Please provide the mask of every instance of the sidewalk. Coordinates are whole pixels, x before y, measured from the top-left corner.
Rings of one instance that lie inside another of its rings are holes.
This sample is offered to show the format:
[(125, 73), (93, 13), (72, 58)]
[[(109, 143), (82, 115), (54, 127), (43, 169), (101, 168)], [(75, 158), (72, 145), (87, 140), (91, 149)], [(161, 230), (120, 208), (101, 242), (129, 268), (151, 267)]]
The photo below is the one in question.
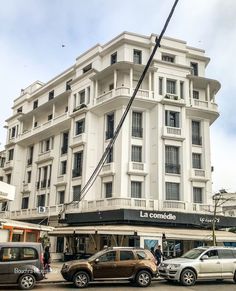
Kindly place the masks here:
[(47, 279), (42, 279), (44, 280), (40, 281), (40, 285), (42, 283), (51, 283), (66, 282), (63, 278), (60, 272), (63, 264), (63, 262), (54, 262), (52, 263), (51, 264), (52, 272), (47, 273), (46, 275)]

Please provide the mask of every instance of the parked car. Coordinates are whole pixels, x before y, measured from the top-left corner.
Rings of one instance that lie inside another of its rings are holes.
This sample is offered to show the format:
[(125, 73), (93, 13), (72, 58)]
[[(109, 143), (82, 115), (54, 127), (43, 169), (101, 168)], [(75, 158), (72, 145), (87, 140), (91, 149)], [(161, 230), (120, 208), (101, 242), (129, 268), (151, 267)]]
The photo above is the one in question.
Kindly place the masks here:
[(0, 284), (18, 284), (18, 287), (23, 290), (29, 290), (33, 288), (36, 282), (44, 278), (43, 261), (43, 249), (41, 243), (27, 243), (23, 242), (21, 243), (8, 242), (4, 243), (0, 243)]
[(99, 252), (87, 259), (67, 262), (63, 265), (61, 272), (64, 279), (68, 281), (73, 282), (76, 287), (80, 288), (84, 288), (92, 281), (97, 281), (128, 280), (135, 283), (141, 287), (148, 287), (151, 283), (152, 277), (156, 276), (157, 272), (157, 268), (156, 261), (152, 254), (149, 250), (138, 248), (126, 248), (116, 247), (114, 248), (108, 248)]
[(167, 280), (179, 281), (182, 285), (189, 286), (194, 285), (197, 280), (214, 280), (233, 279), (236, 283), (236, 248), (230, 247), (201, 247), (190, 250), (181, 257), (164, 261), (161, 264), (159, 268), (159, 275)]

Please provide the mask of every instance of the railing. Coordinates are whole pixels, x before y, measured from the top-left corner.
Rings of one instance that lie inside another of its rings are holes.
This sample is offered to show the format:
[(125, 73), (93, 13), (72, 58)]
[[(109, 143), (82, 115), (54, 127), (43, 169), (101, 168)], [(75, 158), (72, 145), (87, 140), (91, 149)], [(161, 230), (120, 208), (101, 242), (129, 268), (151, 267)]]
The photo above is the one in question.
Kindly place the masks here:
[(194, 99), (193, 100), (193, 105), (197, 107), (203, 108), (207, 108), (211, 110), (217, 111), (218, 109), (218, 105), (216, 103), (202, 100)]
[(194, 175), (198, 177), (205, 177), (205, 170), (199, 169), (194, 169)]
[(180, 166), (181, 165), (177, 164), (166, 163), (165, 166), (165, 172), (167, 173), (180, 174)]
[(179, 201), (165, 200), (167, 201), (163, 201), (163, 208), (168, 209), (172, 209), (185, 210), (186, 206), (185, 207), (185, 202)]
[(49, 151), (42, 153), (40, 153), (38, 157), (38, 161), (43, 161), (41, 160), (49, 159), (51, 156), (51, 152), (49, 149)]
[(202, 145), (202, 137), (200, 136), (196, 136), (198, 135), (194, 136), (193, 134), (192, 139), (192, 144), (197, 145)]
[(136, 137), (141, 138), (143, 137), (143, 128), (133, 127), (132, 128), (132, 137)]
[(181, 133), (181, 128), (170, 127), (166, 126), (165, 129), (166, 127), (166, 133), (172, 135), (179, 135), (180, 137)]

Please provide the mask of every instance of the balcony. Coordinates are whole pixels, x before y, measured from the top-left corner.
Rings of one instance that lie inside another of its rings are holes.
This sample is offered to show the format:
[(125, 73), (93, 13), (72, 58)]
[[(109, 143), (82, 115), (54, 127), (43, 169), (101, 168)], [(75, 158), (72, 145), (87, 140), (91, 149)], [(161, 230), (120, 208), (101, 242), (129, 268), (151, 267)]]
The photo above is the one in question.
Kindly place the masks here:
[(72, 143), (70, 147), (73, 148), (81, 144), (85, 144), (86, 142), (86, 137), (87, 137), (86, 133), (82, 133), (82, 134), (77, 135), (73, 137)]
[(191, 169), (191, 178), (195, 180), (209, 180), (206, 176), (206, 171), (203, 169)]
[(50, 150), (39, 154), (38, 159), (36, 162), (37, 163), (41, 163), (46, 161), (54, 159), (53, 158), (52, 153)]
[(147, 168), (146, 163), (138, 162), (129, 162), (128, 165), (128, 174), (145, 175), (147, 175)]
[(174, 211), (172, 210), (182, 211), (186, 210), (186, 203), (182, 201), (169, 200), (165, 200), (164, 202), (163, 200), (163, 209), (167, 210), (171, 210)]
[(177, 140), (184, 140), (185, 138), (183, 134), (183, 130), (181, 128), (175, 127), (165, 126), (163, 127), (162, 138), (165, 138)]
[(53, 126), (55, 129), (56, 130), (62, 130), (61, 124), (68, 120), (69, 123), (69, 117), (68, 113), (64, 113), (60, 115), (55, 117), (49, 121), (46, 122), (38, 126), (31, 129), (24, 129), (22, 133), (19, 135), (19, 142), (25, 141), (25, 140), (29, 139), (29, 141), (31, 141), (33, 136), (37, 135), (40, 139), (41, 137), (43, 132), (49, 129), (50, 127), (50, 130)]
[(113, 175), (115, 174), (115, 165), (112, 161), (112, 163), (108, 163), (103, 165), (102, 170), (101, 168), (100, 176), (104, 176)]
[(168, 174), (180, 174), (181, 170), (180, 172), (181, 166), (179, 164), (175, 164), (167, 163), (165, 165), (165, 173)]
[(179, 97), (178, 95), (168, 93), (162, 98), (161, 103), (164, 104), (169, 105), (173, 105), (184, 106), (185, 104), (185, 100)]
[(14, 161), (12, 160), (8, 160), (10, 161), (6, 161), (3, 168), (4, 171), (12, 170), (14, 165)]
[(218, 105), (215, 103), (207, 101), (196, 99), (191, 100), (193, 101), (193, 105), (194, 107), (198, 107), (200, 109), (206, 109), (214, 111), (218, 111)]

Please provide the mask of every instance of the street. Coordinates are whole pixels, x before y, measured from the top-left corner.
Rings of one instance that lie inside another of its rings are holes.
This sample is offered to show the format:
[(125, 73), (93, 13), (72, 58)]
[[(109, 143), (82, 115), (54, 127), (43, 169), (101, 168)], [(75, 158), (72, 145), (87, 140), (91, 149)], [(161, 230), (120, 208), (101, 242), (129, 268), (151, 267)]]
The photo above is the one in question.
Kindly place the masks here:
[[(219, 291), (223, 289), (226, 291), (236, 291), (236, 284), (229, 280), (225, 280), (224, 282), (198, 282), (195, 286), (191, 287), (186, 287), (173, 283), (169, 283), (162, 281), (159, 282), (157, 281), (152, 282), (151, 286), (144, 289), (137, 287), (133, 286), (126, 282), (122, 283), (94, 283), (84, 290), (97, 291), (107, 291), (112, 289), (117, 290), (131, 291), (136, 289), (136, 290), (159, 291), (179, 291), (184, 289), (186, 291)], [(44, 284), (40, 283), (42, 284), (37, 284), (33, 290), (38, 291), (45, 291), (54, 290), (63, 291), (78, 290), (72, 284), (68, 283), (52, 283)], [(0, 286), (0, 291), (4, 291), (6, 290), (13, 291), (18, 290), (16, 286), (10, 286), (8, 287), (4, 286)]]

